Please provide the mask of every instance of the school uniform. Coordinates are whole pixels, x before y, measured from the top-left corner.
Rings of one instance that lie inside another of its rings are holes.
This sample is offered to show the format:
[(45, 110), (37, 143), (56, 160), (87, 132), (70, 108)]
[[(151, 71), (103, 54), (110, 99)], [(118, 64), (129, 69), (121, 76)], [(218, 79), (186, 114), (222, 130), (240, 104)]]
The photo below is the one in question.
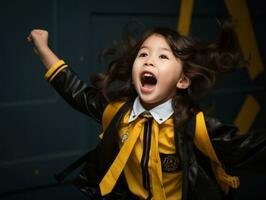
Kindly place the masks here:
[[(139, 135), (135, 137), (135, 141), (123, 169), (123, 174), (121, 174), (110, 194), (106, 194), (103, 199), (154, 199), (184, 200), (231, 199), (230, 193), (224, 194), (216, 182), (214, 174), (208, 158), (200, 151), (194, 143), (195, 125), (195, 116), (192, 117), (186, 128), (182, 130), (178, 130), (176, 124), (179, 114), (175, 113), (170, 100), (149, 111), (153, 118), (150, 124), (152, 128), (150, 138), (145, 138), (144, 128), (139, 127)], [(147, 122), (141, 115), (147, 111), (141, 105), (138, 97), (133, 101), (129, 101), (120, 107), (114, 117), (106, 125), (104, 117), (108, 104), (101, 96), (96, 88), (88, 86), (82, 81), (78, 77), (63, 61), (59, 61), (46, 73), (45, 77), (57, 91), (71, 106), (95, 119), (98, 123), (102, 123), (104, 131), (101, 135), (102, 139), (97, 148), (86, 155), (86, 165), (79, 178), (75, 180), (75, 185), (86, 194), (89, 199), (101, 199), (100, 194), (103, 194), (103, 189), (99, 186), (122, 149), (124, 144), (129, 143), (131, 135), (138, 127), (140, 121)], [(219, 160), (226, 166), (261, 170), (265, 170), (265, 151), (266, 138), (265, 134), (253, 133), (242, 136), (239, 136), (237, 128), (231, 125), (223, 124), (218, 120), (207, 116), (205, 119), (210, 139)]]

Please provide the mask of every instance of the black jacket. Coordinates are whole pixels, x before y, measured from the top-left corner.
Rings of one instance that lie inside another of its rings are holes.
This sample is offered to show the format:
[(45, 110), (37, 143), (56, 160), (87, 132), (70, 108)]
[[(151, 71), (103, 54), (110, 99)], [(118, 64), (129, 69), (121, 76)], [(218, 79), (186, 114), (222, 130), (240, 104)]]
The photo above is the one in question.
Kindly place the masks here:
[[(223, 124), (217, 119), (209, 117), (205, 117), (206, 123), (210, 138), (219, 159), (225, 166), (249, 169), (265, 170), (265, 166), (266, 150), (266, 134), (252, 133), (239, 136), (237, 128), (231, 125)], [(182, 200), (209, 200), (230, 199), (231, 195), (224, 195), (219, 188), (216, 182), (211, 169), (208, 158), (201, 153), (193, 144), (195, 117), (193, 117), (185, 130), (182, 131), (175, 129), (176, 147), (179, 156), (182, 162), (183, 177), (182, 196)], [(130, 107), (132, 103), (128, 101), (119, 111), (113, 119), (106, 131), (102, 140), (95, 149), (84, 156), (82, 161), (86, 160), (86, 164), (81, 173), (80, 177), (76, 179), (75, 184), (82, 191), (87, 195), (89, 199), (97, 199), (99, 192), (98, 184), (112, 163), (119, 149), (115, 135), (121, 119), (123, 115)], [(97, 89), (88, 86), (82, 81), (78, 77), (70, 68), (65, 68), (54, 77), (51, 84), (64, 99), (74, 108), (88, 115), (101, 124), (102, 115), (107, 103), (99, 93)], [(112, 193), (107, 199), (137, 199), (129, 192), (122, 174)], [(179, 117), (176, 113), (174, 118)]]

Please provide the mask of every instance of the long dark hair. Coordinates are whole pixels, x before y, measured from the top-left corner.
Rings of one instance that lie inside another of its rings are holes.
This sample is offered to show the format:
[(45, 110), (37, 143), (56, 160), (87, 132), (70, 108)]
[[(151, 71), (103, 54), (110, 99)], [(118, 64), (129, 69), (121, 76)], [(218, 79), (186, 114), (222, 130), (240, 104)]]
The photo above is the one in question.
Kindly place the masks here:
[(189, 36), (183, 36), (174, 30), (167, 28), (155, 28), (146, 32), (140, 41), (136, 42), (134, 38), (129, 37), (126, 43), (119, 49), (110, 49), (106, 53), (115, 54), (117, 58), (110, 63), (106, 71), (95, 76), (92, 81), (94, 86), (98, 88), (103, 96), (108, 102), (122, 100), (132, 100), (136, 98), (137, 94), (132, 82), (131, 74), (134, 61), (143, 42), (151, 35), (156, 34), (163, 36), (170, 47), (174, 55), (182, 61), (184, 75), (190, 79), (191, 83), (190, 88), (183, 90), (178, 89), (175, 96), (173, 99), (173, 107), (176, 113), (180, 113), (180, 116), (178, 125), (180, 128), (184, 126), (191, 116), (196, 113), (199, 109), (195, 101), (196, 99), (205, 95), (213, 86), (215, 82), (217, 73), (224, 72), (236, 67), (241, 59), (236, 36), (233, 30), (232, 25), (228, 23), (224, 23), (221, 27), (221, 33), (219, 39), (215, 42), (211, 43), (207, 43)]

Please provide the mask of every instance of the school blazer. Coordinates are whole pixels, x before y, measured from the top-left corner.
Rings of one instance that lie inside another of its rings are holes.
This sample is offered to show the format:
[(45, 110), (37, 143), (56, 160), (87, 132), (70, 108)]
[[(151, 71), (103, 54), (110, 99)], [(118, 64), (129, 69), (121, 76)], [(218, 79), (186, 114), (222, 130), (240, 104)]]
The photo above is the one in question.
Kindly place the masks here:
[[(205, 116), (206, 124), (211, 141), (215, 151), (220, 161), (228, 168), (232, 168), (246, 169), (260, 171), (265, 171), (266, 167), (265, 161), (266, 157), (266, 133), (254, 132), (240, 136), (236, 127), (232, 125), (224, 124), (214, 118)], [(182, 131), (175, 128), (175, 141), (177, 152), (182, 164), (183, 177), (182, 196), (182, 200), (209, 200), (230, 199), (233, 197), (229, 194), (226, 195), (222, 193), (215, 180), (210, 164), (209, 159), (198, 150), (193, 143), (194, 132), (195, 128), (195, 116), (191, 118), (186, 128)], [(112, 163), (118, 152), (117, 137), (117, 130), (121, 119), (126, 111), (133, 105), (130, 101), (120, 109), (111, 122), (105, 133), (103, 138), (96, 148), (86, 155), (86, 164), (82, 172), (80, 177), (76, 179), (75, 184), (86, 194), (89, 199), (94, 199), (99, 193), (98, 185)], [(93, 118), (96, 122), (101, 123), (103, 111), (108, 104), (99, 93), (97, 89), (86, 84), (69, 68), (64, 68), (49, 82), (55, 89), (73, 108)], [(125, 196), (123, 192), (128, 190), (128, 189), (122, 174), (112, 193), (121, 194)], [(137, 199), (133, 195), (123, 199)], [(174, 119), (178, 119), (178, 113), (174, 113)], [(117, 197), (113, 197), (111, 194), (109, 199), (120, 199)]]

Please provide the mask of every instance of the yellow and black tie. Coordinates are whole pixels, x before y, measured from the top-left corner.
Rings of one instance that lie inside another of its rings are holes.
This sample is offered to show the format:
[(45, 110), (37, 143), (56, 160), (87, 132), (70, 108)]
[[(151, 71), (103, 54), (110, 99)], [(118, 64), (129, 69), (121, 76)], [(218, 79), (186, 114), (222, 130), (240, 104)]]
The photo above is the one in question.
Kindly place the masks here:
[(143, 176), (143, 185), (145, 189), (150, 193), (148, 199), (152, 198), (151, 197), (150, 186), (148, 169), (149, 155), (151, 143), (151, 137), (152, 117), (149, 113), (145, 112), (140, 116), (142, 116), (139, 120), (134, 128), (131, 132), (128, 139), (124, 143), (114, 161), (101, 181), (99, 185), (102, 196), (109, 194), (113, 189), (119, 177), (122, 172), (129, 157), (137, 140), (140, 135), (144, 124), (143, 153), (141, 163), (142, 172)]

